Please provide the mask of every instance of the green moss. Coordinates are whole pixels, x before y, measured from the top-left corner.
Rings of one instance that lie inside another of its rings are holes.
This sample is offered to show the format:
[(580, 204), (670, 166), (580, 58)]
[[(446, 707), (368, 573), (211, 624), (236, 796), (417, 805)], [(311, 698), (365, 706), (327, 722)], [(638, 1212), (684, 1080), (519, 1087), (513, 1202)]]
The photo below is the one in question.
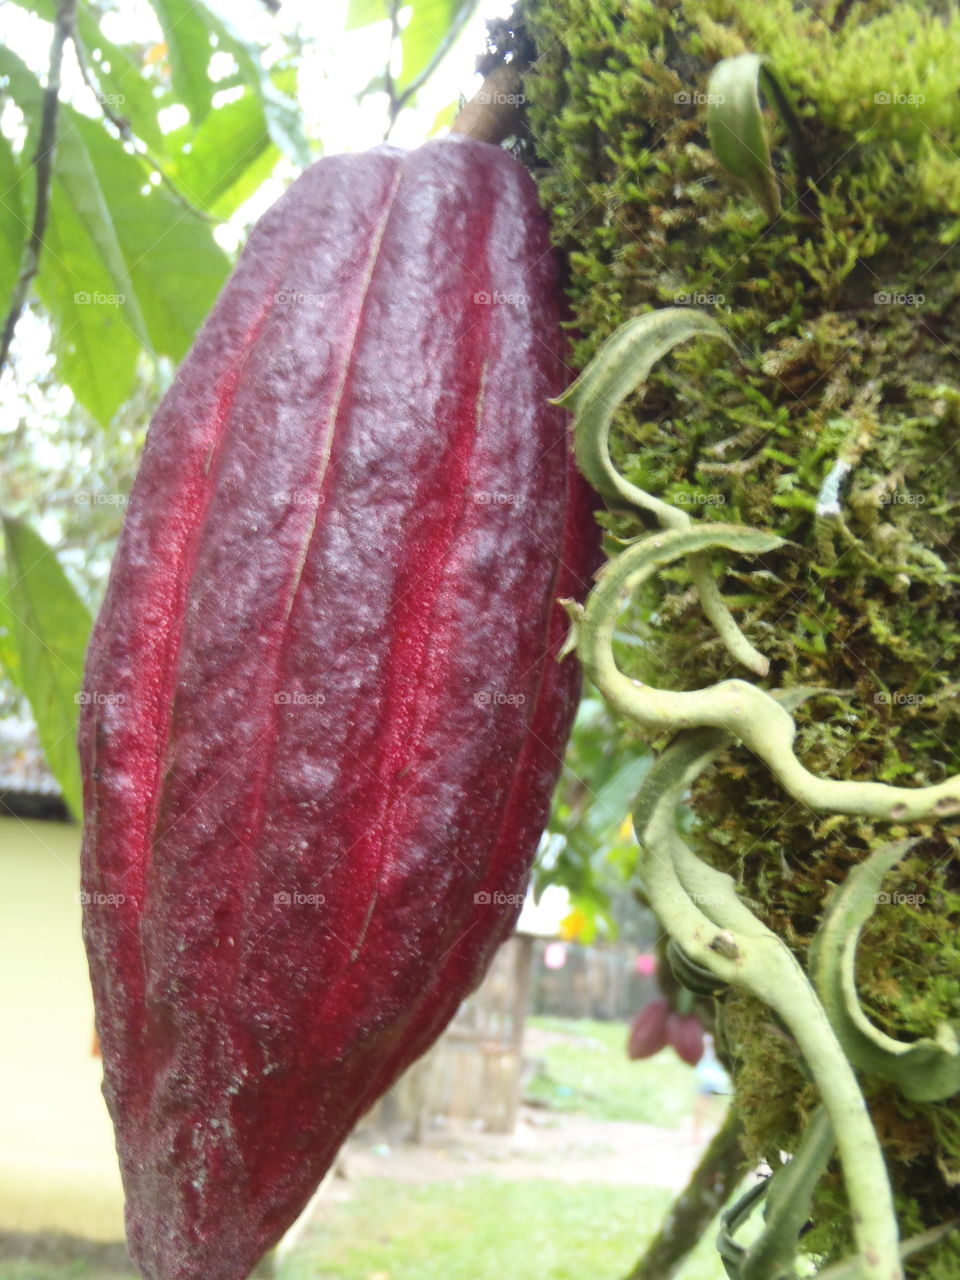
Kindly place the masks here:
[[(716, 560), (725, 594), (750, 639), (771, 659), (770, 685), (815, 684), (825, 691), (801, 707), (799, 745), (807, 767), (832, 776), (924, 784), (960, 771), (956, 664), (960, 649), (956, 445), (960, 432), (958, 270), (946, 247), (960, 232), (960, 108), (953, 57), (960, 30), (957, 10), (921, 2), (802, 3), (760, 0), (525, 0), (526, 30), (540, 55), (526, 85), (532, 161), (557, 242), (569, 260), (575, 368), (626, 318), (654, 308), (690, 304), (718, 313), (737, 343), (739, 363), (709, 341), (679, 347), (618, 416), (614, 458), (632, 481), (699, 516), (771, 528), (792, 542), (758, 562)], [(704, 856), (735, 872), (746, 895), (802, 958), (831, 887), (874, 843), (901, 832), (809, 813), (782, 798), (749, 755), (735, 749), (707, 776), (695, 797)], [(931, 1034), (940, 1021), (960, 1018), (960, 862), (954, 822), (923, 828), (916, 854), (891, 878), (890, 891), (923, 896), (922, 904), (881, 906), (859, 948), (859, 984), (864, 1004), (881, 1027), (904, 1038)], [(717, 168), (708, 147), (702, 96), (715, 61), (748, 49), (768, 55), (791, 89), (815, 159), (815, 188), (803, 194), (783, 127), (769, 114), (773, 160), (783, 186), (783, 216), (768, 228), (758, 207)], [(904, 1232), (918, 1231), (955, 1213), (960, 1153), (956, 1102), (908, 1106), (880, 1081), (865, 1082), (890, 1163)], [(769, 1158), (792, 1148), (814, 1100), (789, 1044), (764, 1010), (739, 996), (727, 998), (725, 1017), (752, 1154)], [(642, 678), (691, 689), (738, 672), (706, 623), (681, 567), (644, 600), (639, 623), (650, 645), (630, 652)], [(849, 1248), (839, 1181), (826, 1182), (810, 1248), (834, 1258)], [(815, 510), (823, 482), (838, 459), (852, 467), (841, 491), (842, 519), (824, 521)], [(936, 1280), (959, 1273), (960, 1254), (954, 1241), (922, 1255), (912, 1272)], [(618, 516), (607, 525), (622, 535), (638, 532)]]

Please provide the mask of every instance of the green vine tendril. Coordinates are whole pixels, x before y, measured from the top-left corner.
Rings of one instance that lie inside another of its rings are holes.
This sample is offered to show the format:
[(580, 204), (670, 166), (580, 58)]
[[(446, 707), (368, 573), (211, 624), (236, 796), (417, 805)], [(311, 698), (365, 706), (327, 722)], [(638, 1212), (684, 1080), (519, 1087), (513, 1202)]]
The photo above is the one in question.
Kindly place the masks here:
[[(819, 777), (806, 769), (793, 751), (797, 728), (791, 710), (816, 691), (808, 688), (768, 692), (741, 679), (728, 679), (694, 692), (662, 690), (629, 678), (618, 668), (613, 651), (614, 630), (623, 607), (651, 576), (680, 558), (686, 561), (703, 607), (733, 657), (760, 675), (767, 675), (768, 663), (743, 636), (713, 580), (709, 552), (719, 549), (756, 557), (785, 545), (775, 534), (730, 524), (698, 522), (620, 476), (609, 455), (612, 416), (627, 395), (646, 380), (654, 363), (679, 342), (695, 336), (729, 337), (714, 319), (679, 307), (636, 318), (620, 328), (600, 347), (594, 360), (557, 402), (573, 409), (577, 464), (609, 506), (656, 518), (662, 530), (631, 543), (602, 569), (584, 606), (564, 600), (572, 625), (565, 652), (575, 649), (583, 668), (613, 709), (651, 733), (673, 737), (644, 780), (632, 817), (639, 848), (638, 870), (652, 908), (671, 938), (671, 957), (698, 991), (739, 985), (775, 1011), (792, 1034), (823, 1099), (791, 1161), (771, 1178), (768, 1191), (754, 1190), (728, 1214), (720, 1242), (724, 1265), (739, 1280), (769, 1280), (792, 1275), (814, 1190), (836, 1146), (847, 1188), (857, 1254), (839, 1273), (865, 1280), (901, 1280), (901, 1248), (887, 1169), (854, 1069), (856, 1065), (903, 1084), (911, 1097), (942, 1098), (960, 1090), (960, 1048), (952, 1027), (941, 1028), (936, 1039), (906, 1045), (874, 1029), (859, 1006), (852, 977), (856, 937), (872, 909), (865, 895), (913, 842), (900, 842), (866, 861), (835, 896), (810, 960), (820, 995), (788, 947), (739, 900), (731, 877), (702, 862), (682, 838), (677, 815), (688, 789), (731, 741), (743, 743), (769, 768), (786, 792), (812, 809), (898, 822), (936, 818), (960, 812), (960, 776), (920, 789)], [(767, 1195), (764, 1232), (749, 1250), (734, 1243), (732, 1233), (762, 1196)]]

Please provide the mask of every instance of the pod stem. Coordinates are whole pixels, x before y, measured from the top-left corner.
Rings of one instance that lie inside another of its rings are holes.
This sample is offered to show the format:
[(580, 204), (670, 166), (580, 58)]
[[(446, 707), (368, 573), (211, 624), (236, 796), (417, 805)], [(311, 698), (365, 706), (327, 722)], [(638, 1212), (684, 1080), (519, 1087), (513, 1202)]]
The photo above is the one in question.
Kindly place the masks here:
[(520, 108), (523, 102), (522, 79), (523, 64), (514, 61), (498, 65), (487, 77), (479, 91), (460, 110), (451, 128), (451, 133), (498, 145), (518, 130), (520, 118)]

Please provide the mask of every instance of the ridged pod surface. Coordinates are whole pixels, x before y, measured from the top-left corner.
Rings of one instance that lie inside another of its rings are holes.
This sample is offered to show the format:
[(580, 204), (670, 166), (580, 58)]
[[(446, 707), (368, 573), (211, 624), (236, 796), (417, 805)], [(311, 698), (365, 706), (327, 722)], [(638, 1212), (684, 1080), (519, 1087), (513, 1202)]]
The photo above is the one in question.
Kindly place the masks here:
[(627, 1054), (631, 1060), (639, 1060), (652, 1057), (667, 1045), (667, 1024), (671, 1014), (671, 1008), (666, 997), (661, 996), (653, 999), (633, 1018), (629, 1026)]
[(519, 162), (494, 145), (450, 137), (408, 153), (388, 147), (320, 160), (265, 214), (152, 423), (87, 664), (80, 742), (85, 787), (84, 924), (110, 1112), (117, 1132), (132, 1257), (150, 1280), (242, 1280), (299, 1213), (354, 1123), (443, 1029), (513, 927), (558, 772), (578, 692), (576, 661), (555, 661), (567, 624), (558, 597), (583, 597), (599, 558), (591, 495), (572, 468), (566, 415), (546, 402), (567, 384), (557, 270), (533, 184)]
[(704, 1051), (704, 1027), (695, 1013), (684, 1014), (671, 1011), (666, 1024), (666, 1039), (682, 1060), (690, 1066), (694, 1066), (700, 1061)]

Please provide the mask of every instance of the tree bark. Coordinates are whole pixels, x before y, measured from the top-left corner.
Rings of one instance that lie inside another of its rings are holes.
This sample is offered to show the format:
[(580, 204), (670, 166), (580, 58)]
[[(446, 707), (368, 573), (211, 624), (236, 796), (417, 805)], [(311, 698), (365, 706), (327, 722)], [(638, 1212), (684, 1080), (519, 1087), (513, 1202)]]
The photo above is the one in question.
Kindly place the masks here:
[[(926, 0), (870, 0), (867, 4), (694, 0), (524, 0), (499, 47), (526, 56), (524, 150), (569, 269), (573, 377), (626, 319), (668, 307), (694, 307), (714, 315), (737, 345), (736, 357), (707, 342), (686, 342), (655, 366), (640, 397), (622, 408), (611, 443), (614, 462), (630, 483), (699, 519), (776, 532), (790, 544), (758, 558), (715, 557), (712, 572), (747, 639), (770, 661), (769, 691), (814, 685), (821, 691), (797, 709), (797, 750), (807, 768), (822, 777), (921, 787), (960, 773), (960, 577), (955, 474), (960, 428), (960, 312), (952, 247), (960, 235), (960, 159), (947, 140), (960, 134), (960, 100), (948, 72), (960, 33), (960, 15)], [(873, 848), (899, 836), (919, 836), (918, 844), (888, 877), (856, 950), (859, 1001), (880, 1030), (903, 1041), (935, 1036), (960, 1018), (960, 845), (953, 818), (912, 824), (819, 814), (787, 797), (748, 750), (732, 746), (697, 782), (691, 803), (699, 823), (689, 837), (699, 857), (733, 876), (742, 897), (803, 963), (832, 891)], [(718, 1033), (730, 1045), (745, 1157), (750, 1163), (795, 1150), (815, 1096), (794, 1045), (759, 1002), (735, 991), (721, 999)], [(960, 1155), (955, 1099), (912, 1102), (879, 1076), (863, 1075), (867, 1103), (884, 1150), (904, 1235), (932, 1230), (954, 1215)], [(766, 57), (793, 97), (806, 142), (802, 159), (772, 101), (761, 100), (781, 212), (774, 218), (716, 162), (707, 127), (710, 75), (718, 62), (746, 52)], [(728, 657), (679, 567), (656, 584), (622, 624), (641, 634), (628, 675), (653, 687), (694, 691), (731, 677), (757, 680)], [(851, 1252), (849, 1215), (839, 1178), (820, 1182), (804, 1246), (829, 1263)], [(928, 1280), (960, 1275), (960, 1239), (955, 1231), (910, 1263)], [(609, 516), (612, 531), (625, 540), (651, 531), (634, 520)], [(903, 75), (895, 71), (894, 48), (918, 53)]]
[(735, 1189), (744, 1171), (744, 1158), (740, 1143), (741, 1127), (735, 1108), (729, 1107), (723, 1123), (704, 1153), (687, 1186), (670, 1208), (658, 1232), (624, 1280), (668, 1280), (677, 1274), (688, 1254), (695, 1246)]

